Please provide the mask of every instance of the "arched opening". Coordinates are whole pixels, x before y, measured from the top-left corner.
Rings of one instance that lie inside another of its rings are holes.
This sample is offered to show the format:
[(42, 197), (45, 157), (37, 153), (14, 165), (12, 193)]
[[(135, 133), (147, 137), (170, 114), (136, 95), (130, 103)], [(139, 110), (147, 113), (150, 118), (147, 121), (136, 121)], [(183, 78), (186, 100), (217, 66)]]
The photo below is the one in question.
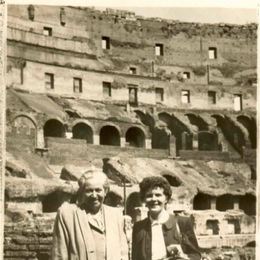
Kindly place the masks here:
[(167, 180), (171, 186), (176, 187), (177, 187), (181, 186), (182, 182), (181, 181), (178, 177), (167, 174), (163, 174), (162, 172), (162, 176), (166, 179), (167, 179)]
[(36, 134), (36, 126), (32, 119), (26, 116), (19, 116), (17, 117), (16, 117), (13, 123), (13, 130), (18, 134), (30, 136), (35, 136)]
[(133, 111), (136, 113), (136, 117), (145, 125), (149, 127), (151, 133), (152, 132), (153, 132), (154, 127), (155, 125), (155, 121), (154, 119), (150, 114), (146, 113), (146, 114), (138, 110)]
[(240, 197), (239, 204), (239, 208), (243, 210), (247, 215), (251, 215), (255, 216), (256, 214), (256, 197), (250, 194), (246, 194), (245, 196)]
[(123, 198), (118, 194), (112, 191), (109, 191), (106, 195), (104, 202), (107, 205), (113, 207), (122, 207), (123, 205)]
[(250, 118), (246, 116), (238, 116), (237, 119), (247, 130), (249, 135), (249, 138), (251, 143), (251, 147), (252, 149), (256, 149), (257, 132), (256, 128), (256, 124), (255, 120)]
[(192, 124), (198, 127), (199, 131), (207, 131), (208, 129), (208, 124), (200, 117), (196, 115), (192, 114), (186, 114), (186, 115), (188, 118), (191, 124)]
[(105, 145), (120, 146), (120, 136), (119, 132), (116, 127), (108, 125), (103, 127), (102, 128), (100, 131), (100, 143), (101, 145)]
[(74, 139), (83, 139), (87, 141), (87, 143), (93, 144), (93, 132), (91, 127), (84, 123), (79, 123), (75, 125), (72, 130), (73, 138)]
[(136, 208), (142, 206), (142, 202), (141, 201), (139, 192), (132, 192), (128, 197), (126, 201), (126, 214), (132, 217), (133, 220), (137, 219), (137, 213)]
[(207, 234), (210, 235), (218, 235), (219, 233), (219, 221), (215, 219), (211, 219), (213, 220), (207, 220), (206, 223)]
[(152, 134), (152, 148), (159, 149), (169, 149), (170, 145), (170, 137), (169, 133), (165, 128), (161, 128), (155, 127)]
[(218, 139), (216, 133), (212, 133), (207, 131), (202, 131), (198, 133), (198, 149), (204, 151), (214, 151), (218, 150)]
[(242, 148), (245, 144), (245, 138), (240, 128), (233, 123), (230, 119), (226, 117), (222, 117), (221, 115), (213, 115), (212, 117), (216, 119), (217, 123), (217, 128), (218, 126), (221, 130), (226, 140), (229, 142), (230, 146), (229, 148), (232, 153), (232, 149), (237, 152), (241, 155), (243, 151)]
[(59, 121), (55, 119), (51, 119), (47, 121), (44, 126), (44, 137), (64, 137), (65, 135), (65, 128), (63, 124)]
[(246, 246), (247, 247), (255, 247), (256, 246), (256, 242), (255, 241), (251, 241), (247, 243)]
[(56, 191), (49, 194), (42, 199), (42, 209), (44, 213), (56, 212), (61, 205), (66, 201), (70, 201), (72, 196), (71, 194), (65, 193), (61, 191)]
[[(191, 150), (192, 148), (192, 135), (186, 125), (184, 124), (174, 116), (163, 112), (158, 115), (159, 119), (165, 123), (170, 131), (171, 131), (172, 135), (174, 135), (175, 139), (176, 151), (177, 155), (179, 154), (179, 150), (183, 149), (184, 150)], [(186, 134), (185, 135), (182, 133), (186, 132)]]
[(220, 211), (225, 211), (229, 209), (233, 209), (234, 205), (234, 196), (233, 196), (229, 194), (224, 194), (226, 195), (219, 196), (216, 201), (216, 209)]
[(207, 195), (208, 194), (199, 193), (194, 197), (193, 202), (193, 209), (196, 210), (207, 210), (211, 208), (211, 196)]
[(134, 147), (145, 147), (145, 136), (142, 130), (136, 127), (132, 127), (127, 130), (125, 138), (126, 138), (126, 142), (127, 142), (129, 146)]
[(37, 142), (37, 130), (36, 126), (34, 122), (31, 118), (22, 115), (15, 118), (12, 124), (9, 132), (7, 132), (7, 140), (6, 144), (8, 150), (10, 147), (14, 148), (31, 151), (33, 151), (36, 146)]

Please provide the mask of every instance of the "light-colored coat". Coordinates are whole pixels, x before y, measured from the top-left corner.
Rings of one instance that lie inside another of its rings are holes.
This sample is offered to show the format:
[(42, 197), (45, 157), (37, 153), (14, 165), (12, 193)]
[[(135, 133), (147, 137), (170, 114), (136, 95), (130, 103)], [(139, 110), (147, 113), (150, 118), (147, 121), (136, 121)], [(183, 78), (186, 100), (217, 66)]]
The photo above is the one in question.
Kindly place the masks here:
[[(84, 209), (81, 209), (78, 205), (74, 204), (65, 203), (58, 209), (54, 227), (53, 237), (52, 260), (96, 260), (95, 244), (90, 225), (89, 227), (88, 217)], [(103, 211), (105, 222), (106, 250), (106, 260), (128, 260), (128, 249), (125, 234), (123, 230), (123, 217), (119, 209), (103, 205)]]

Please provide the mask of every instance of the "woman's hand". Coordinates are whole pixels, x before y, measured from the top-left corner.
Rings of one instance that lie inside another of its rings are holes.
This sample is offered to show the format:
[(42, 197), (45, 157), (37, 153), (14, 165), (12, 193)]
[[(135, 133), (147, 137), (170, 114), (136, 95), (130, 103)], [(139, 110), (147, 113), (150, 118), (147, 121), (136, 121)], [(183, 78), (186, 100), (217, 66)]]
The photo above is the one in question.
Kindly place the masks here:
[(183, 252), (181, 246), (178, 244), (172, 244), (168, 246), (167, 245), (167, 249), (168, 255), (172, 258), (170, 259), (177, 260), (189, 260), (189, 257), (184, 253)]

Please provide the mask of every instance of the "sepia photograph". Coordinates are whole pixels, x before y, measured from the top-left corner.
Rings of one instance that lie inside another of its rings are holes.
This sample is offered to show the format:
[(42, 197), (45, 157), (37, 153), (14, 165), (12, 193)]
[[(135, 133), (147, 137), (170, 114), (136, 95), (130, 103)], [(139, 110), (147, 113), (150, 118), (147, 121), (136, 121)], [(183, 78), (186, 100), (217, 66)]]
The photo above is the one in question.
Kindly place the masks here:
[(256, 260), (257, 204), (257, 42), (258, 21), (257, 5), (249, 7), (164, 6), (113, 5), (104, 1), (103, 5), (88, 4), (80, 5), (56, 3), (45, 4), (27, 1), (23, 3), (6, 4), (6, 17), (4, 62), (5, 67), (4, 106), (5, 119), (3, 130), (5, 137), (4, 168), (2, 177), (4, 198), (3, 248), (3, 259), (10, 260), (246, 260)]

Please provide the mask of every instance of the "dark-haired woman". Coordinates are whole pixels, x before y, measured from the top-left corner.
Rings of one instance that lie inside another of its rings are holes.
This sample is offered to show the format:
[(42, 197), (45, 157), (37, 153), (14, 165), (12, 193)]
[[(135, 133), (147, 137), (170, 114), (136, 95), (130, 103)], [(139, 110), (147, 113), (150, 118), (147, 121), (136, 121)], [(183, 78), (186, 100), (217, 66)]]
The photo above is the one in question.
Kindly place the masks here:
[(144, 178), (140, 185), (140, 194), (141, 198), (145, 203), (148, 209), (148, 217), (142, 221), (136, 222), (133, 229), (132, 244), (132, 260), (150, 260), (173, 259), (180, 259), (199, 260), (201, 257), (196, 237), (193, 229), (193, 225), (190, 218), (171, 215), (165, 209), (167, 203), (171, 197), (172, 193), (170, 185), (166, 179), (157, 175), (156, 177), (150, 177)]

